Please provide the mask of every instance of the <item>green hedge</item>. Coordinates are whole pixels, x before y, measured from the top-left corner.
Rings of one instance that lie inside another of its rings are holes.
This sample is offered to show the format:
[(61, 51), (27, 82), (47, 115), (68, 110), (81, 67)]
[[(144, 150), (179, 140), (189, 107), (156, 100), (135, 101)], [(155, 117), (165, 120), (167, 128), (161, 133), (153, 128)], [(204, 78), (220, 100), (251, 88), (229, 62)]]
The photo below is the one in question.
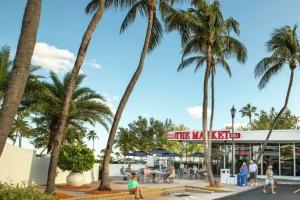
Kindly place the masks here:
[(24, 187), (26, 186), (19, 184), (15, 184), (17, 185), (6, 183), (1, 183), (0, 181), (0, 199), (3, 200), (55, 200), (55, 197), (51, 195), (42, 194), (42, 193), (38, 191), (36, 187)]

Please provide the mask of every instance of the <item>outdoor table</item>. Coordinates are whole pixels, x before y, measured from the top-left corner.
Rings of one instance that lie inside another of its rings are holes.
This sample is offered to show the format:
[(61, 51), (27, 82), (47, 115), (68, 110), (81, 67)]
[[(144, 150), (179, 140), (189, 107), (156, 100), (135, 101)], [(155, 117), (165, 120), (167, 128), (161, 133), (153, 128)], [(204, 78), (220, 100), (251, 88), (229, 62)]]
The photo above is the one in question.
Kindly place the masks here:
[(151, 173), (154, 177), (154, 179), (153, 180), (157, 183), (163, 183), (163, 178), (165, 174), (166, 176), (167, 172), (157, 171), (152, 171)]

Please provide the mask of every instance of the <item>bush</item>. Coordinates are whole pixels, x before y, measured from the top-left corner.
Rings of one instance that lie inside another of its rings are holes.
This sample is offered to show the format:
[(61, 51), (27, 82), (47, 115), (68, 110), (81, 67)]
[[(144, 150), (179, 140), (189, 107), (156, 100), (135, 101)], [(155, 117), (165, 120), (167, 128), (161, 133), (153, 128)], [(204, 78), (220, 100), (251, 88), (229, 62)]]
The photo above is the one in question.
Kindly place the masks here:
[(78, 172), (83, 173), (81, 172), (87, 171), (93, 168), (93, 165), (95, 161), (93, 153), (93, 151), (87, 147), (83, 145), (76, 145), (66, 144), (68, 145), (63, 145), (60, 153), (58, 167), (64, 171), (68, 170), (69, 171), (74, 172)]
[(25, 200), (55, 200), (55, 197), (51, 195), (42, 194), (42, 193), (38, 191), (36, 187), (26, 187), (25, 185), (15, 184), (17, 185), (6, 183), (1, 183), (0, 181), (0, 199), (3, 200), (16, 200), (18, 199), (23, 200), (27, 199)]

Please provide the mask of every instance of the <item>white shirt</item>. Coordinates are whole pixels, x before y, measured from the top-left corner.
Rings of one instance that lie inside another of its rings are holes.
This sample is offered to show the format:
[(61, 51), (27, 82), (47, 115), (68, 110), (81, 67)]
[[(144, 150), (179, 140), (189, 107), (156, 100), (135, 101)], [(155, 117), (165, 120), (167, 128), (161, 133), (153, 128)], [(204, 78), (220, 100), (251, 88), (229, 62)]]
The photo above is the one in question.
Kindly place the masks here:
[(249, 167), (249, 171), (252, 172), (257, 172), (257, 166), (254, 162), (253, 164), (250, 164)]

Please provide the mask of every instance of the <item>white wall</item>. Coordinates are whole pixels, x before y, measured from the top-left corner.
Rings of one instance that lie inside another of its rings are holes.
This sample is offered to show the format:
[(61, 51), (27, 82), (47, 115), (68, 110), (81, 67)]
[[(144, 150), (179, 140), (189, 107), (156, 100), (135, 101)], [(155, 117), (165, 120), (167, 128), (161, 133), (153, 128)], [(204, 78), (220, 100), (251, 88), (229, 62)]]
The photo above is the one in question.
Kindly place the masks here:
[[(47, 180), (47, 176), (50, 160), (50, 155), (46, 155), (43, 157), (36, 157), (36, 150), (29, 150), (17, 147), (10, 144), (6, 144), (2, 154), (0, 158), (0, 181), (4, 182), (21, 183), (28, 185), (35, 183), (39, 185), (45, 185)], [(98, 180), (99, 164), (94, 164), (93, 169), (83, 173), (85, 176), (85, 183), (89, 183)], [(56, 184), (65, 183), (66, 178), (69, 173), (68, 171), (63, 172), (58, 168), (58, 174), (56, 178)]]

